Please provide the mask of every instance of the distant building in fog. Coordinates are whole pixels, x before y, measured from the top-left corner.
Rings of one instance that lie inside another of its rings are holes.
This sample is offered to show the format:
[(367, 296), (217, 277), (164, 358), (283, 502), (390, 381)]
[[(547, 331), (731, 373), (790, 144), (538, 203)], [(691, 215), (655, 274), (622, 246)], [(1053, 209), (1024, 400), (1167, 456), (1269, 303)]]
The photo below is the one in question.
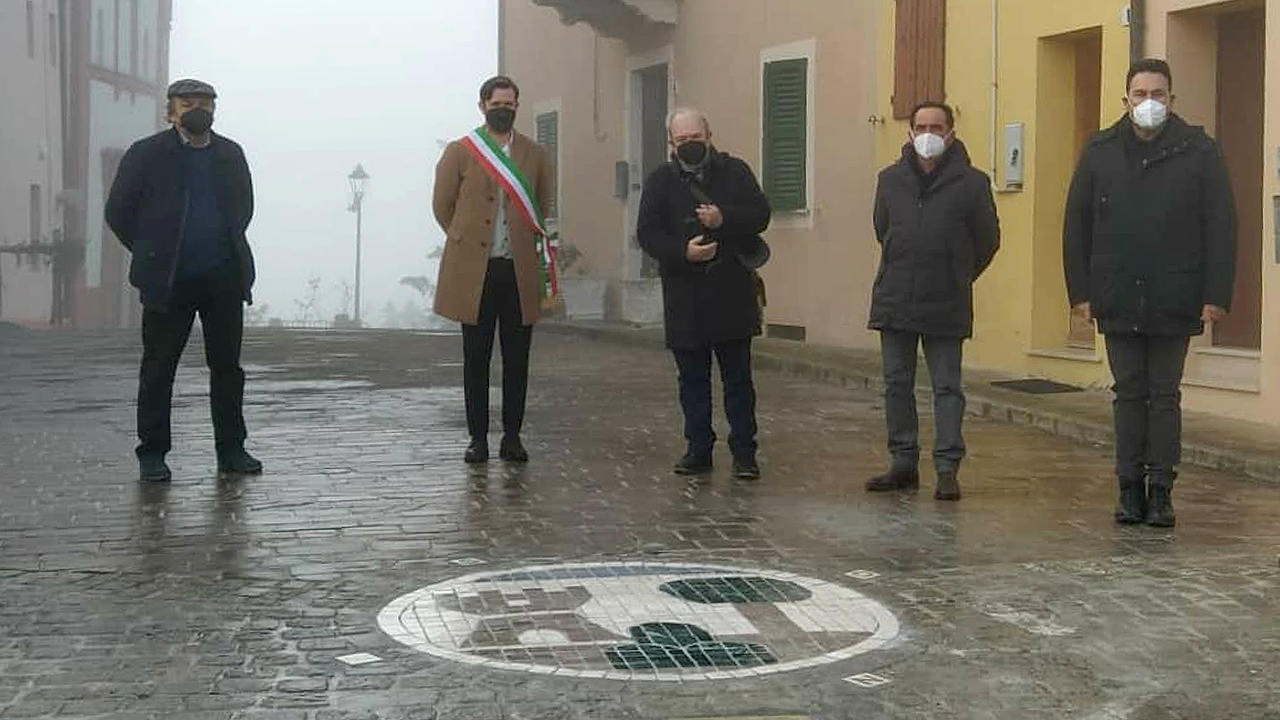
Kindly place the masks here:
[(134, 141), (161, 128), (164, 122), (172, 0), (5, 0), (0, 3), (0, 97), (5, 98), (0, 118), (0, 320), (30, 325), (69, 324), (86, 327), (136, 326), (139, 313), (127, 280), (128, 255), (105, 226), (102, 218), (105, 196), (123, 151)]
[(0, 320), (31, 325), (49, 323), (52, 311), (52, 244), (60, 238), (62, 224), (57, 204), (63, 185), (61, 58), (60, 3), (56, 0), (6, 0), (0, 3), (0, 198)]
[(132, 142), (159, 129), (164, 123), (172, 0), (64, 0), (69, 54), (64, 79), (66, 89), (64, 170), (67, 201), (64, 205), (65, 232), (82, 250), (83, 259), (73, 277), (69, 315), (76, 326), (117, 327), (138, 325), (139, 311), (133, 290), (127, 282), (128, 254), (104, 225), (103, 205), (121, 156)]

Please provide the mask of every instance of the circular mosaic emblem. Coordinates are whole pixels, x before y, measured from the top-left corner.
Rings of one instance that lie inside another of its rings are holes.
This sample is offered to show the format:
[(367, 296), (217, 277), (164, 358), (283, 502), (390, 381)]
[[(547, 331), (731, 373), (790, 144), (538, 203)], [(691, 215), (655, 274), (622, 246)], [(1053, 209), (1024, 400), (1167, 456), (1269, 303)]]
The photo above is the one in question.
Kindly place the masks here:
[(758, 676), (839, 661), (883, 647), (899, 635), (898, 620), (884, 606), (848, 588), (794, 574), (720, 566), (670, 563), (586, 563), (529, 567), (511, 571), (481, 572), (438, 583), (399, 597), (384, 608), (377, 619), (381, 628), (397, 641), (435, 656), (488, 667), (567, 676), (630, 680), (698, 680)]

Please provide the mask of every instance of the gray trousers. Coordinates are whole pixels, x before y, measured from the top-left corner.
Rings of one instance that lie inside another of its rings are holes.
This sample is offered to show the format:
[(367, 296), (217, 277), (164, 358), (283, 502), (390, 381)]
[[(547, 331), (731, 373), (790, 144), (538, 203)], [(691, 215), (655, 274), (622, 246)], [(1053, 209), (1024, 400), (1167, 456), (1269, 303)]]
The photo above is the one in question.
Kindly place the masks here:
[(1117, 474), (1123, 480), (1136, 482), (1148, 475), (1152, 484), (1169, 487), (1173, 484), (1181, 457), (1181, 385), (1190, 339), (1186, 336), (1171, 337), (1131, 334), (1106, 334), (1106, 347), (1114, 380), (1114, 416)]
[(915, 470), (919, 462), (919, 423), (915, 394), (918, 348), (922, 341), (933, 389), (936, 430), (934, 457), (935, 468), (940, 472), (955, 471), (966, 454), (962, 426), (966, 403), (961, 381), (962, 348), (963, 338), (922, 335), (886, 329), (881, 331), (881, 344), (885, 385), (885, 409), (889, 448), (894, 470)]

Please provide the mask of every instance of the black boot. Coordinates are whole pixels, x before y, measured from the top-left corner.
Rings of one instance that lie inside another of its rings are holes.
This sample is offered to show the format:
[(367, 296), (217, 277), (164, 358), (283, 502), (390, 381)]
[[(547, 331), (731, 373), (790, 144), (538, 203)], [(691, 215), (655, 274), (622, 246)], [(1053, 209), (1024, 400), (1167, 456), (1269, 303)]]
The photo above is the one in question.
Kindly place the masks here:
[(673, 470), (676, 474), (683, 475), (698, 475), (710, 473), (714, 467), (711, 455), (704, 455), (688, 453), (675, 464)]
[(919, 474), (917, 469), (892, 469), (888, 472), (872, 478), (866, 482), (865, 489), (869, 492), (915, 491), (919, 488)]
[(263, 472), (263, 464), (242, 448), (218, 453), (218, 475), (255, 475)]
[(960, 500), (962, 495), (960, 485), (958, 481), (958, 469), (939, 470), (934, 496), (934, 500), (945, 501), (956, 501)]
[(143, 482), (169, 482), (172, 478), (172, 474), (164, 459), (163, 455), (148, 455), (139, 457), (140, 474), (139, 479)]
[(1146, 523), (1153, 527), (1174, 527), (1176, 523), (1176, 518), (1171, 501), (1171, 486), (1167, 485), (1151, 483), (1149, 487), (1149, 493), (1147, 506)]
[(759, 479), (761, 476), (761, 470), (754, 454), (735, 456), (733, 460), (733, 477), (741, 479)]
[(502, 460), (510, 462), (521, 463), (525, 463), (529, 461), (529, 456), (518, 435), (504, 435), (501, 442), (499, 455)]
[(469, 464), (477, 464), (489, 462), (489, 449), (486, 441), (473, 438), (465, 451), (464, 461)]
[(1135, 479), (1120, 478), (1119, 483), (1119, 490), (1118, 503), (1114, 512), (1114, 518), (1117, 523), (1127, 525), (1144, 523), (1147, 517), (1147, 490), (1145, 478)]

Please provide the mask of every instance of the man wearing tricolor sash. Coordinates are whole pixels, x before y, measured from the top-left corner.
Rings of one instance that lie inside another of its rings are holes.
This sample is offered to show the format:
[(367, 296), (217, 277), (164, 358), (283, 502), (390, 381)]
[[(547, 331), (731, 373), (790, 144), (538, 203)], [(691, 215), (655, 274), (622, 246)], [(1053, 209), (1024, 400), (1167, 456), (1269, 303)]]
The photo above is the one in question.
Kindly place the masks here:
[(553, 192), (553, 169), (547, 153), (536, 143), (513, 129), (519, 98), (519, 89), (510, 78), (499, 76), (486, 81), (480, 89), (480, 108), (486, 124), (448, 145), (436, 169), (433, 204), (435, 217), (446, 233), (435, 298), (435, 313), (462, 323), (466, 414), (470, 441), (464, 459), (469, 463), (488, 462), (489, 376), (495, 333), (501, 342), (503, 379), (501, 459), (525, 463), (529, 458), (520, 438), (524, 415), (532, 331), (542, 305), (552, 302), (558, 290), (552, 246), (542, 221)]

